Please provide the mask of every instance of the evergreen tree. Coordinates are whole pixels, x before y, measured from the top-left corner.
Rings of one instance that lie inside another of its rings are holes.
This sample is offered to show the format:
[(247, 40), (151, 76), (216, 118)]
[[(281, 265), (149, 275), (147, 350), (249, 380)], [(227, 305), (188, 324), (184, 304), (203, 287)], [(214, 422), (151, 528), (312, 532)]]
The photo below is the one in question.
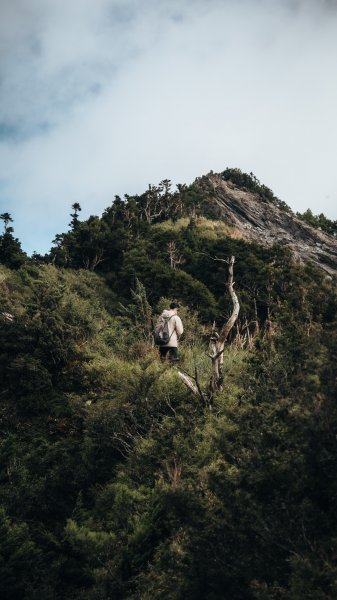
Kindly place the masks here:
[(74, 203), (71, 208), (72, 208), (74, 212), (70, 215), (72, 218), (72, 219), (69, 225), (73, 231), (74, 230), (75, 230), (78, 225), (79, 222), (78, 213), (82, 210), (80, 204), (78, 203)]
[(27, 256), (22, 250), (20, 241), (13, 236), (13, 228), (7, 224), (14, 221), (9, 213), (2, 213), (0, 217), (4, 222), (4, 231), (2, 235), (0, 235), (0, 263), (8, 267), (16, 269), (20, 267), (27, 260)]

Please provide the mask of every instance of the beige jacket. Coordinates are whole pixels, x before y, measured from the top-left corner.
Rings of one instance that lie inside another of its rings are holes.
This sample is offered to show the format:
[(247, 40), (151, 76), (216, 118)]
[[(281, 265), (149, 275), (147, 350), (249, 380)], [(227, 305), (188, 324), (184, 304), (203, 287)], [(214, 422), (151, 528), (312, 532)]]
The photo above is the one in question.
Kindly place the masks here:
[(174, 310), (164, 310), (162, 314), (163, 317), (167, 318), (171, 317), (168, 323), (169, 333), (171, 337), (168, 343), (163, 347), (178, 347), (178, 338), (182, 335), (183, 331), (183, 325), (181, 320), (179, 316), (175, 314)]

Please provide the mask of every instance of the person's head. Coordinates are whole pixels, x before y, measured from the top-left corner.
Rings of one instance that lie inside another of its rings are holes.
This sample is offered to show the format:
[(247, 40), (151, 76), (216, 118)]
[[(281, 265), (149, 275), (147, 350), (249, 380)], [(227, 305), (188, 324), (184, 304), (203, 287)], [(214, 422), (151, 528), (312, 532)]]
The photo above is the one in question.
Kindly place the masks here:
[(169, 308), (177, 313), (180, 306), (179, 305), (177, 302), (171, 302), (169, 306)]

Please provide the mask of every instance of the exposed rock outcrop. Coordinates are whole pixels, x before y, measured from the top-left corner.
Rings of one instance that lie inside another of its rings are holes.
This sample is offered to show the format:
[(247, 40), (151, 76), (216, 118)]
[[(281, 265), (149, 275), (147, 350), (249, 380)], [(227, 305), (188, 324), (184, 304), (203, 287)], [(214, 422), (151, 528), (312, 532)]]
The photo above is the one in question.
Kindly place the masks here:
[(337, 239), (333, 236), (312, 227), (295, 216), (291, 211), (287, 211), (272, 202), (264, 200), (257, 194), (238, 187), (230, 181), (225, 181), (221, 174), (212, 173), (196, 181), (203, 188), (211, 192), (209, 196), (212, 203), (217, 206), (220, 218), (239, 229), (245, 239), (258, 242), (263, 245), (285, 244), (291, 248), (296, 261), (301, 262), (311, 261), (330, 274), (337, 274)]

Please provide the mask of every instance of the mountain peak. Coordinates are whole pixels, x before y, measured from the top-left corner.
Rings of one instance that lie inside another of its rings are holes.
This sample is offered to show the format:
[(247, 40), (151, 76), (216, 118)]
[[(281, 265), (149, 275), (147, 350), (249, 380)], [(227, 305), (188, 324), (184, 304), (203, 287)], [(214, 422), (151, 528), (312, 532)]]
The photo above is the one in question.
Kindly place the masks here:
[(297, 217), (285, 203), (277, 199), (268, 188), (260, 185), (256, 178), (250, 189), (240, 183), (233, 182), (226, 171), (222, 173), (211, 173), (196, 180), (196, 184), (209, 193), (209, 197), (221, 220), (235, 227), (247, 241), (255, 241), (262, 245), (269, 246), (276, 244), (287, 245), (292, 250), (295, 260), (300, 263), (311, 261), (330, 274), (337, 274), (337, 239), (333, 236), (311, 226)]

